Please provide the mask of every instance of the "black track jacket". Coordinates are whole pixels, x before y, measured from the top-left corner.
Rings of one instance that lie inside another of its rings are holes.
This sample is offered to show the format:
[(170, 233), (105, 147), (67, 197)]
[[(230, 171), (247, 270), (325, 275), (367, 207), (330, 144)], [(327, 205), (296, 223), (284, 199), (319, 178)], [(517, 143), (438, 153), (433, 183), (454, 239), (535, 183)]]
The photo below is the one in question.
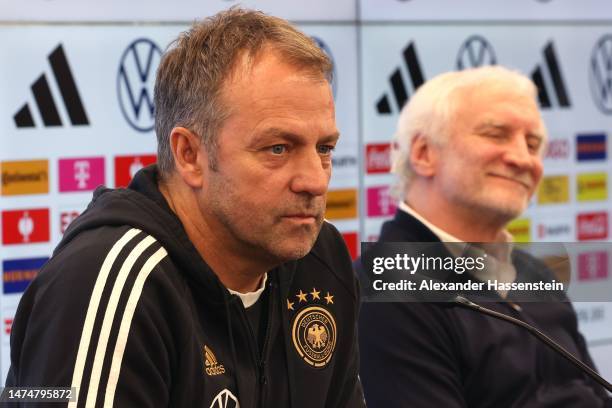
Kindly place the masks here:
[(14, 320), (11, 336), (11, 365), (6, 386), (77, 386), (78, 404), (69, 406), (168, 407), (240, 408), (266, 407), (364, 407), (358, 374), (358, 354), (356, 325), (359, 303), (358, 289), (347, 250), (338, 231), (326, 221), (311, 252), (300, 260), (286, 263), (269, 272), (261, 313), (266, 315), (263, 342), (258, 342), (240, 299), (227, 291), (190, 242), (179, 220), (170, 209), (157, 187), (157, 168), (152, 166), (139, 171), (128, 189), (98, 189), (86, 211), (71, 224), (51, 258), (25, 292)]

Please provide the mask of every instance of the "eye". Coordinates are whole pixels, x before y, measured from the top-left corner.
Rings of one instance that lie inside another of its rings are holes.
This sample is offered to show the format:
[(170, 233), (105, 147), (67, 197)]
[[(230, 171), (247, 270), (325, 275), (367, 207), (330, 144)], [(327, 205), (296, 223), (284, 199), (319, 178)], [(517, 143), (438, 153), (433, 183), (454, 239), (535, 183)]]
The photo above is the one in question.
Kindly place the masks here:
[(537, 153), (540, 149), (542, 143), (540, 138), (535, 137), (531, 137), (527, 139), (527, 146), (530, 152)]
[(286, 152), (287, 150), (287, 146), (285, 145), (273, 145), (275, 146), (271, 146), (270, 149), (271, 153), (276, 155), (280, 155)]
[(319, 154), (326, 155), (330, 155), (333, 151), (335, 148), (335, 146), (331, 145), (318, 145), (317, 147)]

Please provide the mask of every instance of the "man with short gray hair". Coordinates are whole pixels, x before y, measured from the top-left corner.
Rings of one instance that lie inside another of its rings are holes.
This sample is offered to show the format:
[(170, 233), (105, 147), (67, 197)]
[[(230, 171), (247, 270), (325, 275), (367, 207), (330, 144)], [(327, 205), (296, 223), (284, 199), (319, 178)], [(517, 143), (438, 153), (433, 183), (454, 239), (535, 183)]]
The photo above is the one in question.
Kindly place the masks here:
[(11, 366), (6, 386), (73, 386), (73, 399), (68, 406), (175, 407), (364, 407), (359, 377), (356, 326), (359, 296), (348, 252), (339, 232), (323, 219), (332, 163), (331, 154), (339, 138), (330, 83), (332, 63), (311, 39), (282, 19), (234, 7), (193, 25), (170, 46), (160, 62), (155, 89), (158, 164), (139, 171), (127, 189), (97, 189), (87, 210), (70, 225), (56, 251), (23, 296), (13, 324), (11, 339)]
[[(540, 281), (549, 282), (552, 276), (543, 263), (512, 249), (506, 225), (525, 210), (543, 174), (542, 157), (547, 135), (538, 107), (534, 85), (525, 75), (497, 66), (441, 74), (421, 86), (400, 114), (395, 141), (394, 171), (399, 176), (396, 190), (400, 203), (394, 218), (383, 224), (379, 242), (441, 243), (433, 253), (445, 259), (454, 259), (453, 249), (471, 242), (489, 256), (486, 270), (462, 273), (451, 270), (436, 275), (438, 282), (463, 283), (493, 281), (506, 283)], [(434, 407), (603, 407), (609, 400), (601, 387), (524, 329), (465, 308), (424, 295), (415, 302), (363, 303), (360, 317), (361, 376), (368, 406), (429, 408)], [(583, 338), (578, 331), (576, 315), (563, 293), (559, 302), (523, 302), (511, 292), (490, 290), (476, 293), (489, 308), (535, 325), (586, 364), (593, 365)], [(357, 264), (366, 286), (371, 280), (370, 273)]]

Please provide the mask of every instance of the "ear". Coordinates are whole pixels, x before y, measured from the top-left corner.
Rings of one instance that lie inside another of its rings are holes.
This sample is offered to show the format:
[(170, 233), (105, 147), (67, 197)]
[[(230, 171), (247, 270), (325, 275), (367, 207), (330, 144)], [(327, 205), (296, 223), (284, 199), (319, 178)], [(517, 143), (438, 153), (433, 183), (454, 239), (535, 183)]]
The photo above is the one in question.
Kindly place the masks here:
[(206, 172), (208, 169), (208, 157), (202, 146), (199, 136), (188, 129), (183, 127), (176, 127), (172, 129), (170, 136), (170, 145), (174, 159), (176, 172), (185, 183), (191, 187), (196, 188), (201, 188), (205, 180)]
[(438, 158), (438, 149), (431, 141), (421, 134), (416, 134), (412, 140), (410, 154), (410, 163), (414, 173), (422, 177), (431, 177), (435, 175)]

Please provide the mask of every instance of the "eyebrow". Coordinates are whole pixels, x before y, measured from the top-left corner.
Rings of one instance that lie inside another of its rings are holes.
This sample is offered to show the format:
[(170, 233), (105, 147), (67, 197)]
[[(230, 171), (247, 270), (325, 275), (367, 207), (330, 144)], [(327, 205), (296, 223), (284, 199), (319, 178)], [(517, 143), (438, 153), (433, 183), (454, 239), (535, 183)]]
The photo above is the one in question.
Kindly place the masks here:
[[(257, 135), (252, 141), (251, 145), (256, 145), (262, 142), (266, 139), (278, 138), (290, 141), (297, 143), (303, 141), (303, 137), (293, 133), (287, 131), (280, 128), (270, 128)], [(340, 136), (340, 132), (335, 132), (333, 133), (319, 138), (318, 143), (327, 143), (336, 142)]]
[[(480, 132), (485, 131), (492, 128), (504, 131), (509, 131), (513, 128), (511, 126), (503, 124), (499, 124), (492, 122), (487, 122), (476, 126), (475, 131)], [(533, 138), (537, 138), (541, 143), (544, 139), (543, 134), (536, 132), (528, 132), (526, 137)]]

